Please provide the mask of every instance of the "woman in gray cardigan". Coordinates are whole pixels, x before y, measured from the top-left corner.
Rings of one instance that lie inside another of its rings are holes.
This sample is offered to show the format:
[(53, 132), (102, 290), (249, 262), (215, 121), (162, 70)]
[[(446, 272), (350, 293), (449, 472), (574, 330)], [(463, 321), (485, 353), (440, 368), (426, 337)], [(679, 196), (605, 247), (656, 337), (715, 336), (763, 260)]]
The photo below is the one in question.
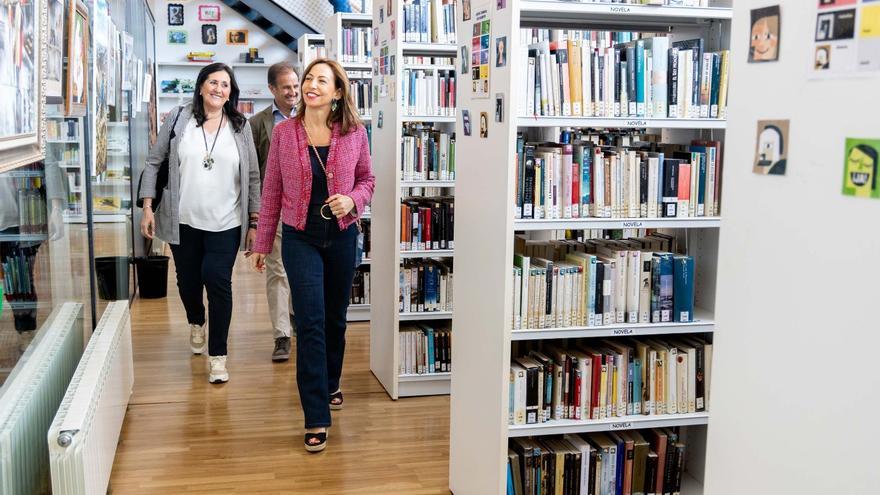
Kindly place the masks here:
[[(253, 243), (260, 204), (260, 178), (258, 161), (248, 120), (237, 110), (239, 91), (232, 70), (223, 63), (214, 63), (203, 68), (198, 75), (193, 102), (173, 110), (167, 117), (148, 156), (140, 188), (140, 197), (143, 201), (142, 234), (150, 240), (154, 235), (170, 244), (176, 268), (179, 293), (185, 308), (190, 329), (190, 348), (195, 355), (204, 353), (206, 344), (209, 355), (209, 382), (222, 383), (228, 380), (226, 365), (228, 331), (232, 312), (231, 273), (240, 247), (249, 255)], [(160, 163), (168, 159), (168, 181), (159, 204), (153, 208)], [(208, 339), (203, 300), (204, 289), (208, 297)]]

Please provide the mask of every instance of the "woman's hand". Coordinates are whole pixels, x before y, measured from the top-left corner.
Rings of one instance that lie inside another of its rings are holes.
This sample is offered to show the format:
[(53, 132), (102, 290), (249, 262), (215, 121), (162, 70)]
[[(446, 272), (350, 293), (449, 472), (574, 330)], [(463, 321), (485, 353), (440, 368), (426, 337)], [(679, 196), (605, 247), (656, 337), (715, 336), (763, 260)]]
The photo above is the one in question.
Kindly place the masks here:
[(340, 194), (335, 194), (329, 198), (324, 202), (330, 206), (332, 214), (337, 218), (341, 218), (347, 215), (355, 206), (352, 198), (348, 196)]
[(155, 232), (155, 220), (153, 211), (151, 205), (147, 205), (145, 204), (143, 208), (142, 221), (141, 219), (140, 228), (142, 235), (148, 239), (152, 240)]
[(266, 255), (262, 253), (251, 253), (253, 256), (253, 266), (256, 271), (262, 273), (265, 271), (265, 261)]
[(245, 257), (249, 257), (253, 254), (252, 250), (255, 243), (256, 237), (256, 228), (249, 228), (246, 235), (245, 246)]

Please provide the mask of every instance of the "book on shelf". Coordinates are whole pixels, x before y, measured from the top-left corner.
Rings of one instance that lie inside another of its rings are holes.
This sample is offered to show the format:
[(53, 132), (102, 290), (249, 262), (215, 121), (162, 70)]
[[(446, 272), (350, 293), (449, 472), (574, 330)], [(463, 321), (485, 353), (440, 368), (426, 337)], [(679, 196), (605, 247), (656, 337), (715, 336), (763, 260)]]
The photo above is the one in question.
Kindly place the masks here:
[[(10, 209), (18, 214), (18, 234), (44, 234), (48, 232), (48, 215), (45, 196), (44, 177), (0, 177), (0, 181), (4, 182), (3, 188), (10, 193), (10, 197), (6, 199), (7, 203), (3, 205), (3, 209)], [(20, 172), (40, 172), (38, 168), (32, 166), (16, 169)]]
[(360, 116), (367, 116), (371, 114), (372, 90), (372, 81), (369, 79), (364, 79), (357, 78), (353, 79), (349, 79), (349, 92), (353, 102)]
[(370, 265), (364, 265), (357, 268), (355, 271), (349, 303), (355, 305), (370, 304)]
[(635, 218), (678, 218), (711, 217), (720, 215), (721, 142), (717, 141), (694, 140), (691, 145), (667, 144), (654, 141), (631, 141), (628, 146), (604, 145), (594, 134), (562, 130), (559, 143), (527, 142), (523, 134), (517, 135), (516, 152), (516, 177), (514, 215), (518, 219)]
[(510, 425), (540, 424), (563, 420), (587, 421), (640, 416), (689, 414), (708, 411), (709, 367), (713, 345), (699, 336), (681, 335), (672, 337), (604, 339), (592, 341), (572, 341), (567, 344), (553, 343), (530, 344), (519, 349), (520, 357), (513, 358), (510, 364), (508, 421)]
[(400, 355), (399, 366), (399, 374), (430, 374), (451, 372), (451, 329), (446, 325), (439, 325), (428, 322), (402, 326), (399, 332)]
[(404, 125), (401, 152), (401, 163), (402, 181), (415, 181), (436, 180), (447, 181), (455, 179), (455, 133), (444, 132), (429, 125), (421, 124)]
[(371, 55), (371, 27), (361, 27), (343, 26), (339, 50), (341, 54), (341, 62), (346, 63), (370, 63)]
[(582, 495), (640, 494), (645, 495), (676, 494), (680, 492), (687, 452), (687, 448), (679, 428), (653, 428), (653, 429), (573, 434), (549, 437), (509, 439), (507, 462), (507, 495), (560, 493)]
[(427, 43), (437, 43), (452, 44), (456, 42), (456, 23), (455, 16), (456, 8), (454, 0), (403, 0), (403, 20), (401, 24), (402, 38), (404, 42)]
[(669, 37), (642, 33), (612, 33), (591, 31), (522, 29), (521, 34), (523, 65), (526, 69), (526, 77), (522, 78), (525, 98), (520, 99), (520, 115), (622, 118), (726, 119), (727, 91), (729, 79), (729, 49), (707, 53), (703, 39), (671, 41)]
[(451, 260), (423, 260), (404, 260), (399, 271), (399, 311), (407, 313), (426, 313), (448, 311), (452, 311), (453, 305), (453, 266)]
[(685, 323), (694, 321), (695, 268), (693, 256), (677, 254), (674, 238), (659, 232), (643, 236), (617, 240), (606, 239), (539, 241), (517, 236), (514, 243), (514, 258), (511, 274), (513, 281), (513, 298), (511, 323), (513, 330), (577, 327), (597, 327), (622, 324)]
[(450, 197), (443, 197), (439, 198), (407, 198), (401, 202), (401, 223), (400, 246), (401, 251), (422, 251), (454, 249), (454, 200)]
[(455, 64), (455, 57), (412, 55), (402, 56), (402, 63), (404, 66), (411, 65), (446, 66), (451, 66)]
[(456, 75), (454, 70), (421, 69), (403, 68), (402, 98), (405, 115), (428, 116), (455, 116)]
[(79, 141), (79, 127), (76, 119), (66, 119), (64, 120), (47, 120), (46, 124), (47, 138), (52, 140), (75, 141)]

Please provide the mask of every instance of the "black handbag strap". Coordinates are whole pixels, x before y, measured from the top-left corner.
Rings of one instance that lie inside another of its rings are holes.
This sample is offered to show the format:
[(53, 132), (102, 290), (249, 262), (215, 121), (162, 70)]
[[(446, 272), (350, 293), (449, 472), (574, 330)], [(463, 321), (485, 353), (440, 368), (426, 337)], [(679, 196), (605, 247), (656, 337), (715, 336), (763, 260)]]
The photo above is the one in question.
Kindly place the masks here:
[(175, 138), (176, 136), (175, 128), (178, 121), (179, 117), (182, 112), (183, 107), (181, 106), (182, 107), (178, 107), (178, 112), (172, 124), (169, 136), (169, 151), (170, 149), (170, 140)]

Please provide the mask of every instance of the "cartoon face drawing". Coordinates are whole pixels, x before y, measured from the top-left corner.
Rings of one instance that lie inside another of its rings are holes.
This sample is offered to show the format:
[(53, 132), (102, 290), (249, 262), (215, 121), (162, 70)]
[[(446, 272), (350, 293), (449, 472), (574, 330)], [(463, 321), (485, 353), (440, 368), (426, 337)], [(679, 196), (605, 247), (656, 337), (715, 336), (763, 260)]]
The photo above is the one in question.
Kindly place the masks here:
[(760, 166), (769, 166), (776, 162), (780, 159), (781, 151), (781, 135), (772, 127), (768, 127), (761, 132), (759, 140), (759, 149), (758, 151), (759, 159), (757, 163)]
[(766, 61), (777, 60), (778, 36), (778, 17), (763, 17), (759, 19), (753, 24), (752, 29), (750, 43), (752, 54), (752, 60), (759, 61)]
[(876, 187), (876, 181), (878, 162), (878, 154), (877, 150), (865, 144), (858, 144), (851, 149), (847, 156), (846, 160), (847, 172), (845, 176), (845, 188), (854, 190), (856, 196), (869, 197)]

